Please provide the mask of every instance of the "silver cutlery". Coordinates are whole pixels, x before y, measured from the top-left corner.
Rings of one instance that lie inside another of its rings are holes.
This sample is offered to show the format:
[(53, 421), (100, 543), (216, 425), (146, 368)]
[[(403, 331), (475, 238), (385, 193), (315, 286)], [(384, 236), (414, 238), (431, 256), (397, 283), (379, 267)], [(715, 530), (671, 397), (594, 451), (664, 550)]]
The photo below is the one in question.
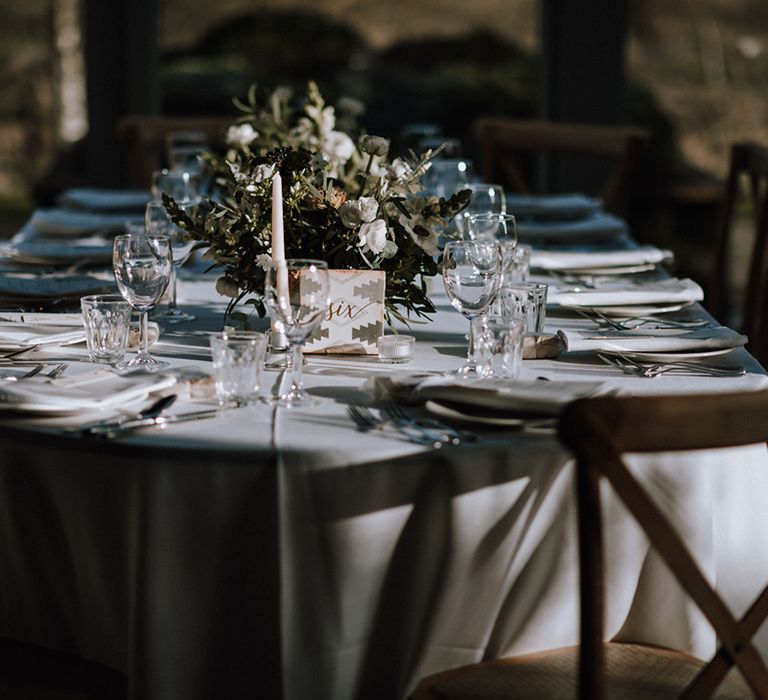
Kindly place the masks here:
[(60, 376), (69, 366), (69, 362), (62, 362), (46, 373), (45, 377), (52, 379)]
[(347, 409), (348, 414), (361, 431), (367, 431), (391, 428), (401, 436), (411, 442), (439, 449), (445, 444), (442, 439), (433, 435), (422, 429), (414, 426), (408, 426), (377, 417), (366, 407), (351, 404)]
[(38, 344), (29, 346), (0, 355), (0, 360), (4, 361), (9, 360), (20, 357), (25, 354), (36, 350), (41, 346)]
[(598, 352), (598, 357), (604, 362), (619, 369), (626, 374), (647, 377), (654, 377), (670, 373), (686, 374), (694, 376), (731, 377), (744, 376), (746, 372), (745, 368), (740, 366), (729, 366), (705, 364), (696, 362), (678, 361), (672, 361), (661, 363), (638, 362), (624, 355), (606, 355)]
[(166, 415), (133, 420), (127, 420), (116, 426), (90, 429), (86, 434), (97, 437), (111, 439), (145, 427), (156, 427), (163, 428), (171, 424), (214, 418), (220, 415), (227, 407), (218, 407), (214, 409), (164, 416)]
[(175, 402), (177, 398), (177, 394), (171, 394), (158, 399), (137, 414), (125, 414), (116, 418), (115, 417), (100, 420), (78, 426), (75, 430), (87, 434), (94, 430), (109, 429), (109, 428), (116, 429), (128, 421), (139, 420), (154, 418), (158, 416)]
[(404, 425), (410, 425), (430, 431), (434, 431), (438, 435), (442, 441), (455, 445), (460, 444), (465, 441), (477, 441), (480, 437), (473, 433), (458, 430), (452, 426), (440, 420), (429, 417), (424, 417), (416, 418), (407, 413), (403, 407), (396, 403), (390, 402), (385, 405), (383, 409), (386, 416), (393, 422), (398, 422)]

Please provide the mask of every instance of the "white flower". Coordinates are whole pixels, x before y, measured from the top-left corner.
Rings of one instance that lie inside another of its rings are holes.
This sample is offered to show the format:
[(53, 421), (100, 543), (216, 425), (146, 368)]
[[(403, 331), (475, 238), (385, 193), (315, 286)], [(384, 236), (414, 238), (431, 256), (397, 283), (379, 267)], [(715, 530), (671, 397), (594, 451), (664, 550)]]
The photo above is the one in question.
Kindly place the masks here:
[(261, 164), (256, 167), (253, 174), (253, 178), (254, 182), (259, 183), (265, 180), (269, 180), (273, 177), (275, 169), (275, 164)]
[(270, 268), (272, 263), (272, 256), (266, 253), (261, 253), (256, 256), (256, 263), (261, 269), (265, 271)]
[(322, 151), (325, 158), (333, 165), (342, 165), (348, 161), (353, 155), (356, 149), (355, 145), (351, 138), (345, 133), (337, 131), (331, 131), (323, 138), (322, 145)]
[(321, 134), (324, 135), (332, 131), (335, 126), (335, 115), (334, 108), (330, 106), (320, 109), (313, 105), (306, 105), (305, 112), (310, 119), (316, 123)]
[(389, 164), (389, 170), (390, 176), (394, 179), (399, 179), (408, 177), (412, 174), (412, 170), (409, 164), (401, 158), (396, 158)]
[(227, 131), (226, 138), (226, 143), (229, 145), (244, 147), (249, 145), (253, 140), (257, 138), (258, 134), (249, 123), (238, 125), (230, 126)]
[[(426, 227), (424, 219), (419, 215), (413, 215), (410, 219), (401, 214), (399, 218), (401, 224), (409, 234), (412, 240), (428, 254), (433, 256), (439, 254), (440, 251), (438, 246), (439, 240), (439, 236), (437, 232)], [(421, 231), (425, 230), (430, 231), (428, 236), (419, 235), (415, 229), (419, 227)]]
[(377, 201), (374, 197), (362, 197), (356, 201), (356, 206), (360, 214), (361, 221), (368, 223), (373, 222), (378, 212), (379, 205)]
[(365, 252), (369, 251), (377, 255), (384, 251), (387, 241), (387, 226), (385, 221), (381, 219), (377, 219), (372, 222), (362, 224), (359, 230), (358, 236), (359, 236), (358, 246)]

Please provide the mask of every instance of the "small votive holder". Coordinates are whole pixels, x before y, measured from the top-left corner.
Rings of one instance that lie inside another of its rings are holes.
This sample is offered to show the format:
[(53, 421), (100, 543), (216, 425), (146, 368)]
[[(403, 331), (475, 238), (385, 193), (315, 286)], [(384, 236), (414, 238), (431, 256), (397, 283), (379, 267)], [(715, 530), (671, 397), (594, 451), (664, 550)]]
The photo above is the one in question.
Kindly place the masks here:
[(97, 363), (115, 365), (122, 361), (128, 349), (129, 343), (129, 333), (132, 309), (129, 302), (119, 295), (91, 295), (82, 297), (80, 301), (89, 356), (91, 361)]
[(543, 333), (546, 311), (548, 284), (533, 282), (504, 282), (502, 285), (498, 295), (500, 315), (513, 319), (522, 319), (525, 323), (525, 335), (530, 336), (539, 335)]
[(523, 320), (500, 316), (487, 315), (482, 318), (480, 329), (475, 340), (475, 359), (479, 374), (484, 377), (489, 377), (505, 379), (513, 379), (518, 376), (521, 368), (525, 330), (525, 324)]
[(380, 336), (377, 341), (378, 354), (380, 362), (394, 363), (396, 364), (409, 362), (413, 357), (415, 346), (415, 337), (410, 335), (404, 335), (394, 334), (388, 335)]
[(257, 401), (261, 387), (261, 380), (267, 345), (267, 337), (265, 333), (252, 331), (227, 331), (210, 335), (209, 342), (211, 350), (216, 396), (221, 405), (232, 402), (243, 405)]

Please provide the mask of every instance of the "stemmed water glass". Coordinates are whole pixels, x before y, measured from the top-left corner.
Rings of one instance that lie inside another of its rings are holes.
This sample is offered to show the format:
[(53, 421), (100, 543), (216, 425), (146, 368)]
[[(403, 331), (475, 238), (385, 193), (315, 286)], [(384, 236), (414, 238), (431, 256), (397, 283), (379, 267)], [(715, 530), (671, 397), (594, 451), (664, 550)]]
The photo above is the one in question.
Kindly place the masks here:
[(503, 213), (488, 213), (472, 214), (466, 221), (466, 232), (465, 236), (471, 240), (479, 241), (483, 240), (490, 241), (495, 240), (499, 245), (501, 253), (502, 275), (514, 261), (517, 245), (516, 221), (514, 215)]
[(190, 256), (194, 246), (194, 241), (186, 230), (175, 225), (169, 217), (164, 205), (160, 202), (152, 201), (147, 204), (145, 215), (145, 225), (147, 235), (153, 237), (159, 235), (164, 235), (169, 237), (172, 253), (172, 261), (171, 278), (169, 282), (170, 298), (167, 309), (159, 313), (154, 314), (153, 318), (171, 323), (191, 321), (196, 317), (178, 308), (177, 303), (177, 272)]
[(113, 245), (113, 266), (115, 277), (120, 293), (140, 314), (140, 335), (138, 351), (136, 357), (118, 367), (136, 367), (151, 371), (170, 366), (167, 362), (161, 361), (151, 356), (148, 350), (149, 345), (147, 319), (149, 310), (154, 307), (162, 296), (169, 282), (171, 274), (171, 245), (168, 237), (163, 235), (150, 237), (136, 232), (116, 236)]
[(500, 248), (495, 240), (463, 241), (449, 241), (444, 248), (442, 269), (445, 288), (452, 305), (470, 321), (467, 361), (462, 367), (452, 373), (460, 377), (473, 378), (480, 377), (475, 359), (475, 340), (478, 331), (477, 322), (494, 301), (499, 288), (501, 277), (501, 259)]
[(468, 230), (470, 217), (481, 215), (493, 215), (506, 214), (506, 202), (503, 189), (500, 185), (480, 183), (470, 183), (465, 187), (471, 191), (471, 198), (467, 206), (454, 219), (457, 230), (465, 237), (471, 237)]
[(272, 316), (284, 332), (292, 353), (292, 373), (290, 389), (276, 400), (276, 405), (290, 408), (315, 404), (317, 400), (307, 393), (302, 383), (303, 346), (310, 335), (322, 321), (328, 310), (330, 283), (327, 263), (319, 260), (303, 259), (289, 259), (283, 262), (274, 262), (266, 272), (264, 298)]

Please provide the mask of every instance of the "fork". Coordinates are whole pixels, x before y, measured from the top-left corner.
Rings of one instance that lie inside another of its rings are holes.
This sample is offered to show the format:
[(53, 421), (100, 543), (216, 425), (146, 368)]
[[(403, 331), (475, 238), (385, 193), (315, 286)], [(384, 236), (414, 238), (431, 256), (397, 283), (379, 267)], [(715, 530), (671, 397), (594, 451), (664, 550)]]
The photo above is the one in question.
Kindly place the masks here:
[(367, 408), (359, 405), (348, 405), (347, 410), (349, 415), (361, 431), (369, 431), (378, 429), (382, 429), (388, 425), (392, 427), (401, 435), (411, 442), (422, 445), (430, 446), (436, 449), (441, 448), (444, 444), (442, 440), (431, 437), (421, 429), (413, 429), (406, 426), (397, 424), (377, 417)]
[(69, 366), (69, 362), (64, 362), (57, 365), (44, 376), (52, 379), (60, 376)]
[(730, 377), (743, 376), (747, 372), (742, 366), (733, 366), (707, 365), (693, 362), (675, 361), (664, 363), (644, 363), (638, 362), (624, 355), (610, 356), (598, 352), (598, 357), (604, 362), (619, 369), (626, 374), (638, 376), (653, 377), (672, 372), (677, 372), (703, 376), (713, 376)]
[(384, 405), (383, 411), (392, 422), (410, 425), (430, 431), (436, 431), (442, 441), (455, 445), (461, 444), (464, 440), (471, 440), (476, 441), (478, 436), (464, 431), (460, 431), (445, 423), (436, 419), (430, 418), (416, 418), (410, 415), (397, 403), (390, 402)]

